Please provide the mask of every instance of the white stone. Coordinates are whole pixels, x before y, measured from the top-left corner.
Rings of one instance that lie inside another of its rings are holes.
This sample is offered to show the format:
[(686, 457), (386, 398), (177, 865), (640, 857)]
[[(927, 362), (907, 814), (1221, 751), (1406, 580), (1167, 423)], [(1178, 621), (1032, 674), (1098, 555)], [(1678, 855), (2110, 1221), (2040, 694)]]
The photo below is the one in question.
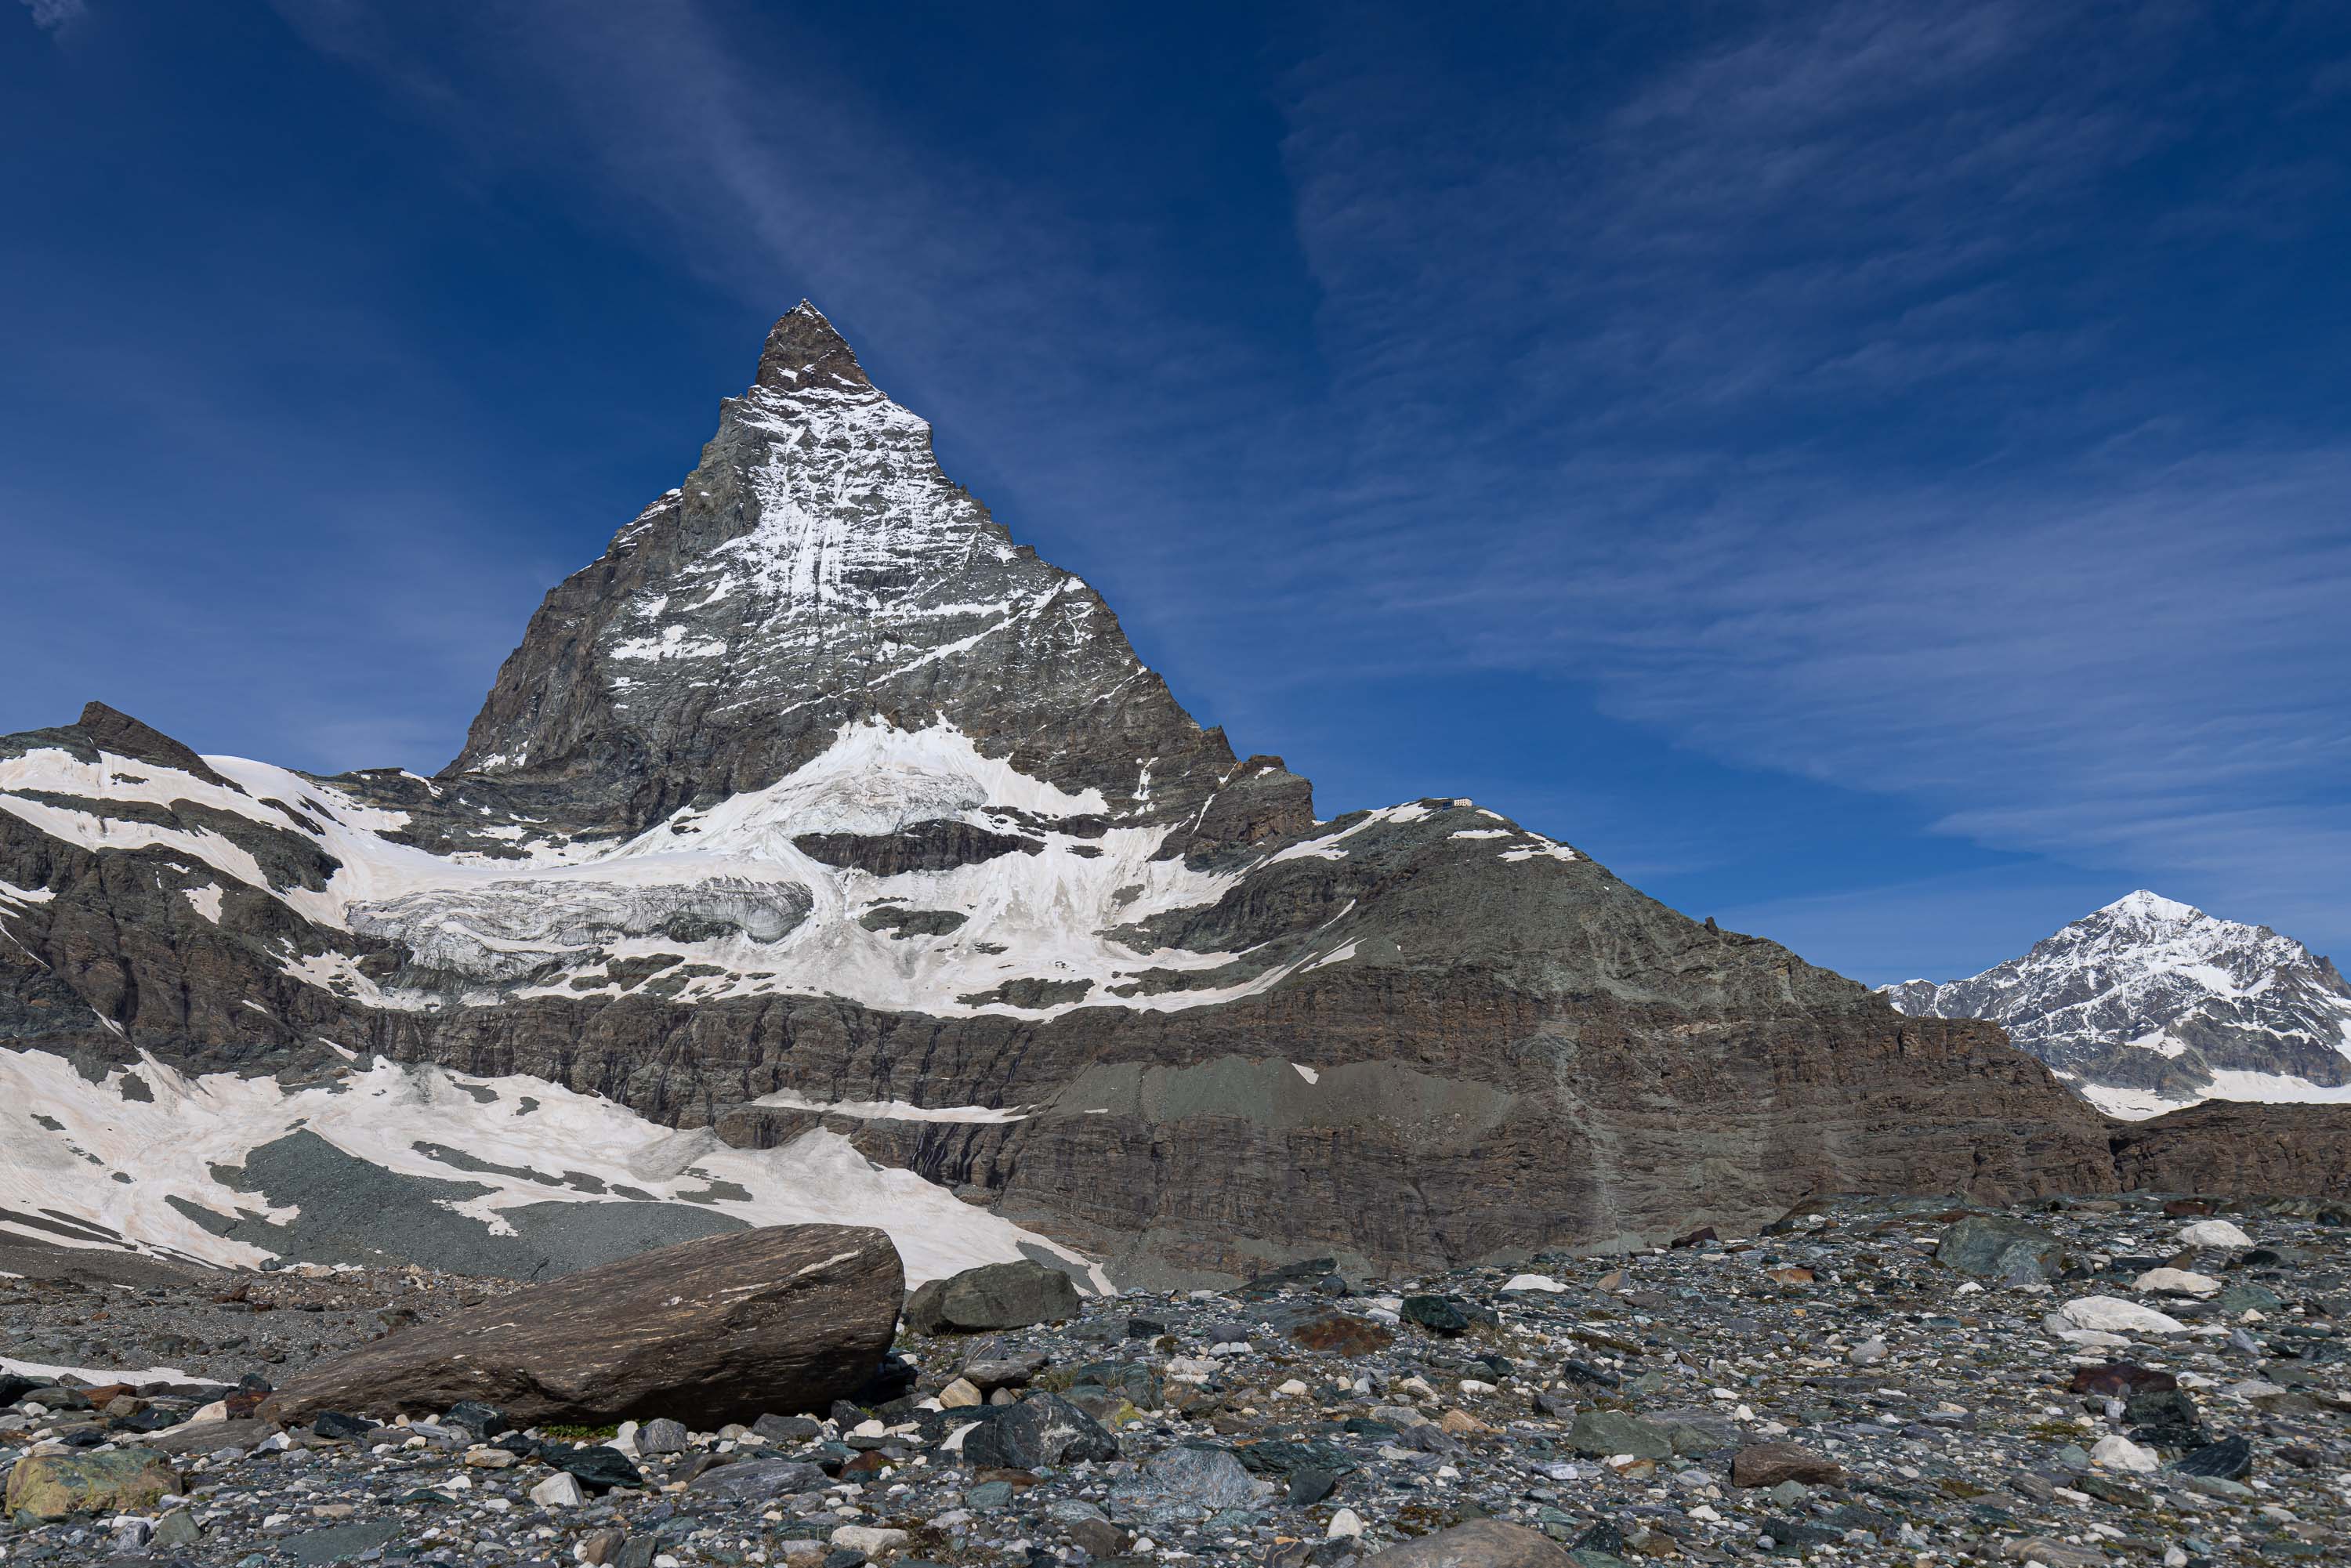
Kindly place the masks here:
[(1568, 1288), (1562, 1283), (1551, 1278), (1532, 1273), (1520, 1273), (1511, 1278), (1501, 1288), (1503, 1293), (1535, 1291), (1549, 1293), (1564, 1293)]
[(1326, 1529), (1326, 1539), (1332, 1540), (1360, 1538), (1365, 1531), (1365, 1522), (1351, 1509), (1343, 1507), (1334, 1513)]
[(2254, 1245), (2252, 1239), (2233, 1222), (2218, 1219), (2201, 1219), (2182, 1226), (2179, 1234), (2182, 1243), (2189, 1246), (2228, 1249), (2246, 1249)]
[(1286, 1381), (1277, 1387), (1276, 1393), (1286, 1397), (1296, 1397), (1308, 1395), (1311, 1391), (1308, 1385), (1299, 1379), (1293, 1378)]
[(942, 1408), (956, 1408), (975, 1407), (983, 1404), (985, 1397), (977, 1386), (967, 1379), (958, 1377), (941, 1389), (935, 1403)]
[(2057, 1314), (2075, 1327), (2113, 1333), (2168, 1334), (2186, 1332), (2186, 1325), (2167, 1315), (2134, 1302), (2110, 1296), (2089, 1296), (2067, 1301), (2059, 1308)]
[(2089, 1451), (2093, 1462), (2107, 1469), (2144, 1473), (2156, 1471), (2161, 1460), (2154, 1450), (2140, 1446), (2119, 1435), (2110, 1435), (2100, 1439)]
[(2133, 1281), (2133, 1289), (2147, 1292), (2202, 1298), (2217, 1293), (2223, 1288), (2223, 1282), (2212, 1277), (2168, 1267), (2159, 1267), (2143, 1273)]
[(904, 1545), (909, 1538), (906, 1531), (883, 1527), (844, 1525), (836, 1529), (829, 1538), (834, 1547), (854, 1549), (874, 1556), (892, 1552)]
[(570, 1508), (582, 1506), (588, 1500), (577, 1478), (567, 1472), (556, 1472), (543, 1479), (531, 1489), (528, 1495), (532, 1501), (545, 1508)]

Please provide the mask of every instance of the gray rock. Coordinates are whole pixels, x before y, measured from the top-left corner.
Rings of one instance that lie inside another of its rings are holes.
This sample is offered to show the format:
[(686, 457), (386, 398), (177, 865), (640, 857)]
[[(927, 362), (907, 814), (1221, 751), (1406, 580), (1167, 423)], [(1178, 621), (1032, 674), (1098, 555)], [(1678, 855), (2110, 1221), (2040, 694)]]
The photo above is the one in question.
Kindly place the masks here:
[(150, 1543), (163, 1548), (195, 1545), (202, 1538), (203, 1532), (193, 1513), (188, 1509), (175, 1509), (166, 1513), (156, 1521)]
[(1572, 1568), (1573, 1561), (1560, 1546), (1538, 1531), (1488, 1518), (1430, 1533), (1375, 1553), (1368, 1559), (1366, 1568)]
[(729, 1499), (753, 1499), (820, 1490), (831, 1480), (815, 1463), (778, 1458), (737, 1460), (708, 1469), (686, 1483), (689, 1492)]
[(292, 1536), (280, 1543), (279, 1549), (296, 1563), (316, 1568), (324, 1564), (349, 1562), (381, 1548), (407, 1531), (399, 1521), (354, 1521)]
[(1036, 1392), (994, 1414), (967, 1434), (961, 1448), (966, 1461), (975, 1466), (1029, 1469), (1039, 1466), (1114, 1459), (1120, 1454), (1116, 1439), (1092, 1417), (1066, 1400), (1049, 1393)]
[(1949, 1228), (1939, 1239), (1935, 1255), (1937, 1261), (1957, 1272), (2009, 1285), (2047, 1283), (2058, 1270), (2063, 1248), (2053, 1236), (2031, 1225), (2003, 1216), (1970, 1215)]
[(1673, 1437), (1667, 1429), (1625, 1413), (1602, 1410), (1583, 1412), (1574, 1420), (1568, 1436), (1568, 1443), (1576, 1452), (1597, 1458), (1624, 1454), (1652, 1459), (1668, 1458), (1674, 1455)]
[(147, 1434), (123, 1434), (123, 1439), (169, 1455), (206, 1454), (230, 1449), (247, 1453), (280, 1429), (277, 1421), (251, 1418), (184, 1425)]
[(649, 1456), (672, 1455), (685, 1452), (691, 1435), (683, 1424), (666, 1417), (657, 1417), (643, 1424), (635, 1435), (634, 1443), (639, 1454)]
[(1064, 1321), (1078, 1314), (1083, 1301), (1067, 1273), (1030, 1260), (981, 1266), (922, 1286), (906, 1301), (904, 1314), (908, 1328), (924, 1334), (1009, 1329)]
[(972, 1361), (964, 1365), (960, 1375), (984, 1395), (1000, 1388), (1017, 1388), (1026, 1386), (1049, 1363), (1050, 1358), (1041, 1353), (1027, 1353)]
[(1118, 1512), (1155, 1521), (1176, 1514), (1195, 1516), (1220, 1509), (1247, 1507), (1259, 1500), (1260, 1486), (1232, 1452), (1222, 1448), (1179, 1445), (1164, 1450), (1145, 1461), (1135, 1475), (1117, 1484), (1112, 1491), (1112, 1504)]

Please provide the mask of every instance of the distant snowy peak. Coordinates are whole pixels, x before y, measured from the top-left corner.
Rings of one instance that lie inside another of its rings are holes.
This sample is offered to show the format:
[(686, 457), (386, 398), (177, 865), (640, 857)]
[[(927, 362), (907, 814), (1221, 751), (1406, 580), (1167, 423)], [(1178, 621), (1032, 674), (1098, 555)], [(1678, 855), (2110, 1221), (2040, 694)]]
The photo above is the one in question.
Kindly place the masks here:
[(944, 719), (1027, 774), (1072, 790), (1098, 790), (1114, 817), (1170, 821), (1201, 806), (1235, 762), (1220, 733), (1199, 727), (1135, 655), (1108, 606), (1082, 580), (1036, 557), (936, 465), (929, 424), (875, 389), (844, 340), (805, 301), (769, 332), (752, 387), (723, 403), (718, 429), (692, 474), (618, 532), (603, 558), (555, 588), (505, 667), (445, 779), (471, 775), (546, 793), (548, 810), (610, 812), (611, 820), (579, 825), (635, 831), (674, 811), (775, 783), (820, 753), (843, 726), (879, 718), (909, 729)]
[(2023, 956), (1967, 979), (1939, 985), (1918, 978), (1884, 988), (1896, 1009), (1915, 1016), (1987, 1019), (2005, 1026), (2015, 1044), (2043, 1060), (2100, 1108), (2119, 1115), (2144, 1116), (2206, 1098), (2283, 1101), (2351, 1100), (2351, 989), (2331, 962), (2265, 926), (2227, 921), (2142, 889), (2057, 931)]

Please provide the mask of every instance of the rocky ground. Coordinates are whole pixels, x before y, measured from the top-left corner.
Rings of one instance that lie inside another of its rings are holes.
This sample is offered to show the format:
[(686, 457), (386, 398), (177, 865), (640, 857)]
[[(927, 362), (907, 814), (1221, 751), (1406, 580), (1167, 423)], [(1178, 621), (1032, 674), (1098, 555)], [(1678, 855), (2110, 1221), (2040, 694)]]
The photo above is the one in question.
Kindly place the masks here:
[[(214, 1384), (67, 1389), (0, 1379), (0, 1462), (14, 1465), (5, 1563), (624, 1563), (635, 1568), (777, 1563), (852, 1568), (870, 1558), (1035, 1568), (1104, 1558), (1329, 1567), (1480, 1517), (1541, 1530), (1586, 1568), (1648, 1558), (1717, 1563), (1774, 1555), (1835, 1563), (2248, 1563), (2351, 1555), (2351, 1207), (2304, 1201), (2246, 1206), (2089, 1200), (1988, 1214), (1932, 1202), (1841, 1201), (1803, 1209), (1753, 1239), (1698, 1237), (1658, 1252), (1352, 1283), (1311, 1268), (1235, 1292), (1091, 1299), (1069, 1322), (981, 1335), (902, 1333), (903, 1380), (818, 1419), (779, 1414), (708, 1433), (671, 1423), (514, 1433), (480, 1407), (379, 1427), (331, 1415), (292, 1431), (250, 1417), (259, 1387), (406, 1320), (447, 1317), (498, 1286), (395, 1270), (217, 1276), (138, 1285), (0, 1280), (0, 1354), (48, 1364), (178, 1366)], [(110, 1503), (47, 1521), (93, 1483)]]

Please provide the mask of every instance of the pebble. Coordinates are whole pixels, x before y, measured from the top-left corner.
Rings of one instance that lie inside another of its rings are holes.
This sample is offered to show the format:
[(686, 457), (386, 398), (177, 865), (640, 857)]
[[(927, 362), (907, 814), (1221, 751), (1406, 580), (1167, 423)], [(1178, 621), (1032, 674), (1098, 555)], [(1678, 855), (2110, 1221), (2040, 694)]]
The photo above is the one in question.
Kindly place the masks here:
[[(852, 1567), (883, 1560), (955, 1568), (1072, 1568), (1162, 1560), (1173, 1568), (1347, 1568), (1414, 1542), (1447, 1552), (1479, 1539), (1546, 1540), (1582, 1568), (1793, 1560), (1836, 1563), (2264, 1563), (2317, 1557), (2351, 1534), (2351, 1222), (2331, 1199), (2216, 1206), (2265, 1245), (2188, 1243), (2158, 1202), (2134, 1197), (1962, 1210), (1945, 1200), (1827, 1200), (1757, 1236), (1717, 1221), (1703, 1246), (1352, 1281), (1352, 1295), (1316, 1269), (1266, 1290), (1091, 1299), (1069, 1322), (980, 1336), (906, 1339), (916, 1385), (890, 1405), (770, 1415), (712, 1433), (687, 1410), (619, 1429), (509, 1433), (495, 1412), (460, 1408), (340, 1438), (236, 1420), (235, 1441), (175, 1447), (178, 1492), (132, 1512), (0, 1530), (5, 1568), (66, 1568), (129, 1553), (208, 1568), (361, 1560), (423, 1568)], [(381, 1308), (413, 1299), (423, 1322), (504, 1288), (496, 1281), (406, 1283), (400, 1270), (324, 1278), (225, 1275), (193, 1293), (0, 1280), (0, 1340), (140, 1347), (152, 1324), (210, 1323), (247, 1343), (183, 1351), (218, 1383), (79, 1392), (0, 1383), (0, 1468), (33, 1449), (110, 1452), (212, 1406), (226, 1434), (246, 1373), (266, 1381), (381, 1332)], [(237, 1285), (331, 1303), (320, 1312), (214, 1312), (208, 1298)], [(1949, 1251), (1976, 1272), (1937, 1261), (1938, 1248), (1971, 1214), (1980, 1222)], [(2164, 1270), (2220, 1283), (2183, 1292)]]

